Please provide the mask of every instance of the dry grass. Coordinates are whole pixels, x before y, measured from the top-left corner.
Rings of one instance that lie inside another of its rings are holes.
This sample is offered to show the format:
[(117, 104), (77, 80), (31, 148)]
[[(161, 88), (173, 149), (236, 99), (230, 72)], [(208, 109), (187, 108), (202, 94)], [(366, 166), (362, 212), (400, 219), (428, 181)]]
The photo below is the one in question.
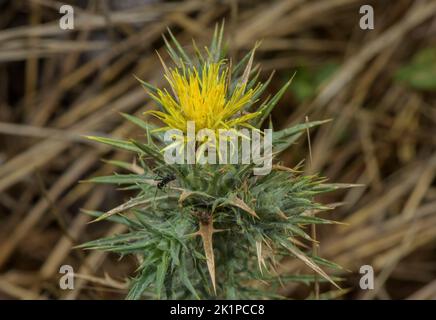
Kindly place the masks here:
[[(74, 245), (101, 235), (122, 232), (122, 227), (108, 224), (88, 224), (89, 218), (79, 212), (80, 208), (105, 210), (120, 204), (127, 194), (105, 187), (77, 183), (83, 178), (112, 172), (113, 167), (100, 159), (105, 158), (132, 160), (130, 155), (84, 141), (81, 137), (84, 133), (119, 137), (136, 137), (142, 134), (116, 114), (124, 112), (140, 115), (145, 109), (153, 107), (132, 74), (157, 85), (162, 81), (156, 50), (165, 57), (161, 35), (169, 26), (177, 35), (179, 40), (187, 45), (194, 36), (200, 45), (210, 38), (215, 23), (225, 18), (231, 56), (239, 57), (258, 40), (264, 39), (256, 60), (262, 64), (264, 78), (273, 69), (277, 70), (272, 87), (278, 87), (297, 69), (296, 88), (299, 73), (312, 72), (309, 83), (327, 63), (334, 62), (336, 71), (319, 86), (312, 85), (314, 93), (305, 99), (298, 99), (298, 92), (291, 90), (274, 113), (273, 121), (277, 127), (290, 123), (331, 118), (332, 122), (311, 133), (312, 158), (310, 170), (320, 172), (334, 182), (365, 184), (364, 187), (339, 190), (323, 201), (345, 203), (331, 212), (331, 217), (349, 225), (318, 228), (321, 255), (340, 264), (350, 271), (345, 273), (343, 287), (351, 290), (342, 298), (355, 299), (436, 298), (436, 140), (435, 91), (414, 89), (394, 79), (396, 70), (407, 63), (417, 51), (435, 44), (436, 5), (434, 1), (391, 0), (379, 1), (342, 0), (208, 1), (158, 2), (144, 6), (144, 1), (129, 1), (134, 7), (122, 11), (103, 1), (81, 1), (87, 5), (76, 9), (76, 29), (71, 33), (58, 28), (58, 1), (42, 0), (0, 2), (0, 298), (45, 299), (121, 298), (125, 291), (124, 277), (134, 270), (136, 262), (99, 252), (84, 252), (72, 249)], [(79, 274), (74, 291), (62, 291), (58, 286), (60, 264), (71, 264)], [(371, 31), (362, 31), (358, 24), (360, 4), (373, 4), (376, 12), (376, 29)], [(359, 290), (359, 267), (365, 264), (372, 265), (376, 273), (376, 290), (366, 291)], [(307, 143), (301, 142), (282, 158), (290, 166), (308, 155)], [(281, 291), (291, 297), (304, 297), (308, 290), (301, 286), (288, 285)], [(282, 272), (299, 271), (304, 267), (293, 259), (282, 264)], [(323, 285), (320, 292), (330, 289)]]

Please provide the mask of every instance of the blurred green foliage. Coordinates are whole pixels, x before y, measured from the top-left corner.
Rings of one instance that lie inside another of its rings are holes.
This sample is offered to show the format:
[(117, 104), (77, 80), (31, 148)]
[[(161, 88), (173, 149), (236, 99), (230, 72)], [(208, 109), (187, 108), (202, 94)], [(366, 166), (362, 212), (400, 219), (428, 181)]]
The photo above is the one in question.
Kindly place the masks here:
[(420, 50), (413, 56), (410, 62), (403, 66), (399, 68), (395, 74), (395, 79), (400, 82), (404, 83), (413, 88), (420, 90), (436, 90), (436, 47), (429, 47)]
[(321, 84), (328, 79), (335, 73), (339, 66), (339, 64), (332, 62), (328, 62), (318, 67), (302, 67), (298, 68), (290, 89), (296, 98), (300, 103), (305, 101), (315, 96), (316, 92)]

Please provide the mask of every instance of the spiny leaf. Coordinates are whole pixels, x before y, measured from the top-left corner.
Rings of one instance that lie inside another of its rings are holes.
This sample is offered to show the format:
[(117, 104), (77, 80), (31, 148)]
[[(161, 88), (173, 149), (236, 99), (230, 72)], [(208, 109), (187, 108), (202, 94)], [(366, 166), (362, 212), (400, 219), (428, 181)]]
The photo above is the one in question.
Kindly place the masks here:
[(138, 206), (141, 205), (148, 204), (154, 201), (157, 201), (170, 198), (172, 196), (168, 195), (164, 195), (164, 196), (148, 198), (145, 199), (142, 197), (132, 199), (112, 209), (96, 219), (91, 222), (95, 222), (103, 220), (111, 216), (125, 211)]
[(163, 254), (161, 262), (157, 267), (156, 276), (156, 288), (157, 298), (160, 299), (162, 295), (162, 291), (165, 279), (165, 276), (167, 272), (169, 264), (169, 258), (167, 254)]
[(88, 182), (92, 183), (111, 184), (130, 184), (143, 183), (145, 182), (150, 183), (154, 180), (148, 179), (145, 177), (141, 175), (131, 174), (114, 174), (116, 175), (106, 176), (101, 176), (92, 178), (88, 180), (85, 181)]
[(135, 79), (140, 82), (140, 83), (144, 88), (147, 92), (150, 92), (154, 94), (157, 93), (158, 89), (152, 85), (147, 82), (146, 82), (142, 80), (138, 77), (135, 75), (134, 74)]
[(272, 136), (273, 144), (273, 148), (274, 152), (278, 153), (284, 150), (296, 141), (304, 132), (304, 130), (329, 122), (331, 120), (325, 120), (321, 121), (316, 121), (299, 124), (276, 132), (273, 132)]
[[(124, 216), (120, 215), (121, 216), (113, 216), (106, 218), (110, 221), (122, 224), (134, 229), (141, 227), (141, 225), (134, 221)], [(81, 209), (81, 212), (97, 218), (103, 215), (105, 213), (104, 212), (92, 210)]]
[(236, 65), (233, 70), (233, 76), (236, 77), (238, 76), (250, 58), (252, 54), (252, 50), (250, 50)]
[(244, 86), (245, 85), (248, 83), (249, 75), (250, 75), (253, 62), (255, 51), (256, 48), (254, 48), (251, 52), (250, 58), (247, 64), (241, 79), (240, 85)]
[(134, 173), (140, 175), (144, 174), (145, 170), (134, 162), (133, 163), (125, 162), (127, 161), (113, 160), (101, 160), (104, 162), (108, 164), (110, 164), (117, 167), (125, 169)]
[(167, 39), (165, 35), (162, 35), (162, 37), (163, 39), (168, 53), (175, 64), (180, 67), (180, 63), (182, 59), (179, 56), (175, 51), (170, 43)]
[(115, 147), (119, 149), (122, 149), (139, 153), (143, 153), (143, 151), (131, 142), (118, 139), (102, 137), (90, 136), (86, 136), (87, 139), (95, 141)]
[(163, 134), (160, 132), (154, 132), (152, 131), (158, 128), (158, 127), (153, 124), (146, 122), (139, 118), (128, 114), (122, 113), (121, 113), (124, 118), (135, 124), (141, 128), (147, 131), (152, 132), (152, 136), (162, 142), (163, 142)]
[(335, 221), (312, 216), (299, 215), (297, 216), (293, 216), (289, 218), (290, 221), (295, 224), (343, 224), (343, 223)]
[(321, 265), (337, 270), (343, 270), (345, 269), (341, 266), (333, 262), (318, 256), (311, 256), (311, 257), (317, 264)]
[(303, 131), (307, 129), (327, 123), (331, 121), (330, 119), (327, 120), (315, 121), (298, 124), (293, 126), (273, 133), (273, 142), (285, 138), (292, 136)]
[(154, 280), (155, 278), (155, 273), (147, 272), (150, 271), (146, 268), (144, 268), (141, 273), (140, 276), (133, 281), (132, 286), (127, 296), (126, 295), (126, 300), (137, 300), (141, 298), (144, 292)]
[[(261, 84), (261, 87), (257, 90), (255, 94), (253, 95), (252, 100), (255, 101), (261, 96), (268, 87), (274, 75), (274, 70), (265, 82)], [(267, 98), (267, 99), (264, 103), (264, 104), (268, 102), (269, 100), (269, 98)], [(259, 109), (261, 109), (260, 107)], [(254, 126), (254, 123), (253, 124)]]
[[(182, 47), (169, 28), (167, 28), (167, 30), (175, 46), (179, 53), (182, 57), (188, 64), (192, 65), (192, 61), (191, 60)], [(176, 60), (175, 62), (177, 62)]]
[(339, 289), (341, 289), (319, 266), (315, 264), (312, 260), (296, 247), (292, 244), (290, 243), (284, 244), (282, 241), (282, 245), (303, 262), (319, 274), (326, 279), (336, 287)]
[(215, 268), (215, 261), (213, 249), (213, 240), (212, 242), (213, 233), (218, 232), (223, 230), (214, 229), (213, 224), (213, 219), (211, 214), (207, 221), (200, 221), (199, 230), (193, 234), (201, 237), (203, 242), (203, 246), (207, 262), (208, 270), (211, 278), (213, 289), (216, 296), (216, 291)]
[(230, 200), (226, 201), (225, 204), (229, 204), (237, 207), (243, 210), (248, 213), (252, 216), (258, 219), (259, 219), (259, 217), (254, 210), (247, 205), (243, 200), (235, 196)]
[(214, 62), (219, 62), (222, 51), (222, 43), (224, 28), (224, 20), (221, 24), (220, 29), (218, 24), (215, 25), (214, 33), (212, 39), (210, 46), (210, 50), (211, 58), (212, 58)]
[(132, 140), (131, 143), (138, 148), (141, 152), (150, 156), (156, 161), (160, 163), (164, 163), (163, 155), (157, 150), (151, 146), (146, 144), (140, 143), (136, 141)]
[(287, 90), (289, 87), (295, 75), (295, 72), (294, 75), (288, 81), (274, 96), (270, 101), (258, 110), (259, 111), (261, 112), (261, 116), (257, 121), (256, 119), (255, 127), (260, 127), (265, 120), (266, 120), (273, 109)]
[(258, 265), (260, 271), (262, 275), (263, 273), (262, 267), (267, 268), (266, 265), (265, 260), (262, 254), (262, 241), (256, 241), (256, 250)]
[(188, 273), (186, 263), (186, 259), (182, 253), (181, 261), (181, 265), (179, 269), (179, 272), (181, 280), (185, 287), (194, 295), (196, 299), (200, 299), (199, 295), (198, 294), (188, 276)]
[(196, 196), (196, 195), (202, 198), (206, 198), (213, 199), (214, 197), (204, 192), (188, 190), (186, 189), (178, 189), (179, 191), (181, 190), (182, 192), (179, 197), (179, 199), (178, 201), (180, 205), (182, 205), (184, 201), (188, 198), (192, 196)]

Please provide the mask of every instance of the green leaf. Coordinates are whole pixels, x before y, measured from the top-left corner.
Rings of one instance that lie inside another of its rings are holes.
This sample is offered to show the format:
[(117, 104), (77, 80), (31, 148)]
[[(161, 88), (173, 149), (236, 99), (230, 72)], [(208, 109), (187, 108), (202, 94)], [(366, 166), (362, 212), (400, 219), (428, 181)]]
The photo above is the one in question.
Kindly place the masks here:
[(90, 136), (86, 136), (87, 139), (95, 141), (121, 149), (122, 149), (139, 153), (143, 153), (143, 151), (131, 142), (126, 141), (118, 139), (102, 137)]
[(139, 277), (138, 277), (132, 282), (132, 286), (127, 296), (126, 295), (126, 300), (137, 300), (141, 298), (144, 292), (150, 285), (154, 281), (156, 274), (151, 272), (146, 268), (144, 268), (141, 273)]
[(121, 113), (123, 117), (124, 117), (128, 120), (146, 131), (147, 131), (151, 132), (152, 136), (162, 142), (164, 141), (163, 138), (163, 133), (161, 132), (154, 132), (152, 131), (158, 128), (156, 125), (146, 122), (139, 118), (138, 117), (123, 113)]
[(293, 216), (289, 218), (290, 221), (295, 224), (337, 224), (338, 222), (317, 217), (311, 216), (301, 215), (297, 215), (299, 216)]
[(135, 79), (140, 82), (140, 83), (144, 88), (147, 92), (152, 92), (150, 93), (156, 94), (158, 90), (158, 89), (149, 83), (142, 80), (138, 77), (135, 75), (134, 74)]
[[(182, 57), (185, 62), (191, 65), (192, 65), (192, 61), (191, 60), (176, 38), (174, 36), (169, 28), (167, 28), (167, 30), (178, 52)], [(167, 45), (167, 48), (172, 50), (172, 47)], [(175, 60), (176, 63), (179, 63), (177, 62), (179, 61)]]
[[(163, 155), (157, 150), (150, 145), (142, 143), (132, 140), (132, 144), (138, 148), (142, 153), (152, 157), (155, 161), (161, 164), (165, 163), (164, 160)], [(172, 166), (168, 166), (169, 168), (171, 167), (172, 169)]]
[(179, 67), (181, 67), (180, 63), (182, 59), (179, 56), (175, 51), (170, 43), (167, 39), (165, 35), (162, 36), (165, 44), (165, 46), (169, 55), (175, 64)]
[[(121, 215), (115, 216), (115, 215), (110, 217), (106, 220), (113, 222), (119, 223), (128, 226), (129, 228), (136, 229), (140, 228), (141, 226), (140, 224), (130, 219), (125, 216)], [(92, 210), (88, 210), (82, 209), (82, 212), (91, 216), (97, 218), (103, 215), (105, 213), (104, 212)]]
[(273, 109), (287, 90), (289, 87), (295, 75), (295, 72), (294, 74), (288, 81), (274, 96), (270, 101), (262, 106), (258, 111), (260, 111), (261, 115), (259, 119), (257, 119), (255, 123), (255, 127), (260, 127), (265, 120), (266, 120)]
[(326, 259), (322, 258), (318, 256), (314, 256), (312, 255), (311, 257), (317, 264), (322, 265), (335, 270), (343, 270), (345, 269), (341, 266), (333, 262)]
[(132, 171), (132, 164), (133, 163), (124, 161), (116, 160), (107, 160), (103, 159), (102, 161), (108, 164), (124, 169), (130, 171)]
[(298, 139), (304, 131), (310, 128), (324, 124), (332, 120), (324, 120), (320, 121), (316, 121), (303, 123), (284, 129), (279, 131), (273, 132), (272, 137), (273, 142), (274, 152), (280, 152), (286, 149)]
[(200, 299), (199, 295), (198, 294), (188, 276), (188, 273), (186, 263), (186, 259), (182, 253), (181, 260), (181, 266), (180, 264), (179, 271), (180, 279), (183, 285), (193, 294), (196, 299)]
[[(273, 77), (274, 73), (273, 71), (269, 77), (266, 82), (262, 83), (261, 86), (255, 94), (254, 96), (253, 94), (252, 100), (255, 101), (261, 96), (268, 87)], [(249, 88), (251, 87), (249, 86), (254, 86), (254, 82), (252, 85), (251, 81), (248, 87)], [(267, 100), (266, 102), (268, 102)]]
[(283, 226), (295, 234), (307, 240), (312, 241), (314, 240), (306, 233), (300, 228), (296, 225), (294, 225), (290, 223), (287, 224)]
[(220, 60), (222, 53), (222, 44), (224, 28), (224, 20), (219, 28), (219, 26), (217, 23), (214, 30), (214, 32), (210, 46), (210, 51), (211, 57), (213, 60), (213, 62), (217, 62)]
[(157, 268), (156, 275), (156, 279), (155, 284), (156, 282), (156, 287), (157, 299), (160, 299), (162, 295), (162, 291), (164, 286), (165, 277), (168, 269), (169, 263), (169, 258), (167, 254), (163, 254), (161, 262), (158, 266)]
[(163, 195), (165, 196), (156, 197), (152, 196), (149, 198), (144, 198), (144, 196), (139, 196), (128, 201), (110, 210), (98, 218), (93, 221), (94, 222), (100, 221), (108, 218), (109, 217), (114, 215), (128, 210), (138, 206), (141, 205), (148, 205), (152, 202), (170, 198), (175, 196), (167, 195)]
[(87, 182), (105, 184), (115, 184), (119, 185), (124, 184), (129, 184), (144, 183), (146, 178), (145, 176), (133, 174), (114, 174), (116, 175), (95, 177), (85, 181)]
[(136, 231), (134, 232), (126, 233), (100, 239), (94, 240), (75, 247), (76, 248), (82, 248), (92, 250), (102, 250), (116, 252), (120, 252), (126, 250), (135, 250), (146, 245), (150, 245), (149, 237), (142, 231)]
[(311, 257), (304, 253), (291, 242), (288, 240), (282, 239), (275, 237), (283, 247), (287, 249), (294, 255), (309, 267), (326, 279), (332, 284), (339, 289), (341, 288), (334, 282), (330, 276), (325, 273), (311, 258)]
[(244, 72), (245, 67), (249, 60), (255, 49), (255, 48), (251, 50), (236, 64), (237, 65), (233, 68), (232, 75), (233, 77), (237, 77), (242, 74), (243, 70)]

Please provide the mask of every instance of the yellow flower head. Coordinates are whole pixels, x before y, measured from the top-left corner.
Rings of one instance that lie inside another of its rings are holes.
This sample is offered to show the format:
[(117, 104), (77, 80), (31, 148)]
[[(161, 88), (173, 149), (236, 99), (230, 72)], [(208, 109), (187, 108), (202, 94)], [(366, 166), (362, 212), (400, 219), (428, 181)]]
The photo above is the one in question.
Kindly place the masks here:
[(178, 129), (186, 133), (187, 122), (192, 120), (195, 124), (196, 131), (206, 128), (216, 131), (220, 129), (232, 129), (240, 126), (251, 127), (247, 121), (258, 116), (259, 112), (248, 113), (243, 110), (247, 105), (253, 102), (252, 98), (259, 88), (250, 89), (246, 91), (246, 83), (241, 83), (230, 92), (228, 76), (229, 69), (223, 61), (219, 63), (206, 63), (200, 68), (188, 68), (184, 65), (178, 69), (166, 69), (166, 78), (171, 88), (172, 94), (165, 90), (157, 90), (156, 94), (150, 93), (153, 98), (162, 106), (163, 111), (148, 111), (167, 125), (158, 130)]

